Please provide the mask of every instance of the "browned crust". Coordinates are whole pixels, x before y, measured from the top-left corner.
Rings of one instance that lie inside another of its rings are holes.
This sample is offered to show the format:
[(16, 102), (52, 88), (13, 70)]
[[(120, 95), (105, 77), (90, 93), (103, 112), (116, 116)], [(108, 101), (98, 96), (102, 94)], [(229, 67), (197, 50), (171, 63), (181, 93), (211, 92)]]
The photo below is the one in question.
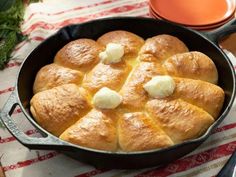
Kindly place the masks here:
[(103, 49), (104, 48), (93, 40), (89, 39), (79, 39), (74, 41), (73, 41), (64, 46), (61, 50), (59, 50), (55, 57), (54, 62), (65, 67), (82, 71), (87, 71), (89, 70), (98, 63), (99, 59), (99, 54)]
[(170, 35), (162, 34), (164, 35), (158, 35), (151, 38), (148, 38), (145, 42), (140, 51), (140, 60), (143, 61), (154, 61), (162, 62), (173, 55), (180, 53), (188, 52), (188, 48), (187, 47), (182, 41), (175, 37)]
[(60, 86), (44, 91), (38, 93), (34, 95), (30, 102), (31, 106), (30, 108), (31, 112), (36, 120), (43, 128), (57, 136), (58, 136), (67, 128), (76, 122), (80, 118), (90, 110), (90, 105), (87, 99), (87, 95), (86, 91), (78, 87), (74, 84), (66, 84), (61, 86)]
[(175, 143), (179, 143), (190, 139), (195, 138), (203, 134), (207, 129), (214, 121), (213, 117), (202, 109), (188, 103), (180, 99), (172, 100), (164, 100), (166, 99), (161, 100), (155, 99), (148, 102), (146, 107), (151, 116), (156, 120), (157, 120), (158, 124), (166, 133), (172, 140)]
[(218, 73), (215, 65), (211, 59), (203, 53), (194, 51), (195, 52), (191, 52), (173, 55), (164, 62), (163, 66), (166, 70), (169, 75), (179, 77), (196, 79), (206, 81), (215, 84), (217, 84), (218, 78)]
[(125, 114), (119, 119), (118, 124), (119, 140), (119, 144), (122, 150), (125, 151), (140, 151), (154, 149), (162, 148), (167, 147), (173, 145), (172, 141), (166, 134), (157, 124), (156, 122), (151, 119), (146, 115), (142, 112), (135, 112), (133, 113), (127, 113)]
[(105, 46), (109, 43), (117, 43), (123, 45), (125, 49), (125, 55), (137, 55), (141, 47), (144, 43), (144, 41), (141, 37), (134, 34), (133, 33), (121, 30), (116, 30), (118, 31), (114, 31), (103, 34), (102, 36), (98, 38), (97, 42), (102, 45)]
[(38, 93), (38, 92), (50, 89), (54, 87), (70, 83), (73, 83), (79, 85), (81, 82), (83, 78), (83, 74), (79, 71), (68, 68), (52, 63), (41, 68), (37, 74), (35, 79), (33, 88), (34, 94)]
[(81, 146), (98, 149), (103, 150), (111, 151), (115, 151), (117, 148), (117, 143), (116, 124), (117, 114), (116, 116), (115, 112), (103, 111), (104, 112), (94, 109), (88, 113), (88, 114), (83, 117), (73, 125), (66, 130), (60, 137), (60, 138), (64, 140)]

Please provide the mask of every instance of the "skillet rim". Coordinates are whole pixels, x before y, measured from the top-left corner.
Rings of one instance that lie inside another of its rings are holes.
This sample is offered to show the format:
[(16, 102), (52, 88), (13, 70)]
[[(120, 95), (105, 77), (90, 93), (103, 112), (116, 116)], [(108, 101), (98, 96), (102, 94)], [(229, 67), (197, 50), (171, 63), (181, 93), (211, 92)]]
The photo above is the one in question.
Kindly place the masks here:
[[(78, 150), (82, 150), (95, 153), (114, 155), (124, 156), (143, 155), (157, 153), (165, 152), (166, 151), (175, 150), (182, 146), (188, 145), (190, 144), (199, 143), (199, 145), (205, 141), (211, 134), (214, 129), (225, 119), (232, 107), (235, 98), (236, 92), (236, 76), (234, 68), (232, 63), (230, 60), (220, 47), (212, 41), (207, 37), (208, 33), (204, 34), (199, 32), (174, 23), (168, 22), (167, 21), (144, 17), (131, 17), (125, 16), (127, 17), (114, 17), (102, 18), (89, 21), (82, 23), (69, 25), (64, 27), (60, 29), (54, 34), (48, 37), (29, 53), (26, 57), (22, 63), (18, 72), (16, 81), (15, 86), (14, 94), (16, 94), (17, 103), (20, 107), (23, 113), (33, 126), (40, 130), (40, 134), (50, 136), (57, 140), (64, 143), (59, 145), (51, 144), (46, 144), (42, 146), (54, 147), (59, 146), (74, 148)], [(18, 88), (18, 84), (20, 75), (23, 69), (25, 63), (35, 51), (43, 45), (47, 44), (47, 41), (51, 38), (58, 35), (62, 31), (66, 30), (68, 33), (67, 28), (72, 28), (76, 26), (81, 26), (96, 22), (110, 21), (111, 20), (142, 20), (146, 21), (159, 22), (163, 23), (171, 28), (172, 25), (183, 30), (189, 31), (198, 35), (198, 37), (205, 39), (208, 42), (223, 56), (227, 63), (230, 69), (232, 76), (233, 80), (233, 88), (232, 95), (230, 98), (229, 102), (224, 110), (221, 110), (221, 113), (215, 121), (207, 130), (204, 134), (197, 138), (185, 141), (181, 143), (168, 147), (159, 149), (155, 149), (142, 151), (134, 151), (130, 152), (120, 151), (112, 152), (114, 151), (109, 151), (94, 149), (73, 144), (65, 141), (47, 131), (40, 126), (30, 114), (26, 110), (20, 100)], [(38, 145), (43, 145), (39, 143)], [(191, 152), (194, 150), (192, 148)], [(51, 148), (54, 149), (56, 148)]]

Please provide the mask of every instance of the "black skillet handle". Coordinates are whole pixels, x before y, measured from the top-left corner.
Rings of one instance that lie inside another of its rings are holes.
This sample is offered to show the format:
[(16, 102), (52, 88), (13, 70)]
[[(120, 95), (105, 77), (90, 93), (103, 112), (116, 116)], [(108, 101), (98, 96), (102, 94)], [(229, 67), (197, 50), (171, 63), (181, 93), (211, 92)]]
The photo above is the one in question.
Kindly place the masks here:
[[(19, 142), (27, 147), (34, 149), (50, 149), (52, 148), (60, 150), (61, 145), (63, 145), (63, 142), (61, 141), (49, 134), (47, 134), (47, 137), (37, 138), (27, 136), (27, 135), (18, 128), (15, 122), (11, 117), (12, 114), (14, 110), (18, 104), (17, 102), (17, 98), (15, 92), (13, 91), (3, 108), (0, 114), (0, 117), (3, 123), (9, 131)], [(56, 146), (57, 148), (54, 147)]]
[(225, 36), (233, 33), (236, 32), (236, 20), (234, 17), (234, 19), (230, 21), (224, 25), (217, 29), (209, 32), (204, 32), (203, 34), (214, 43), (218, 45), (218, 43), (219, 39), (220, 39)]
[(231, 156), (230, 158), (222, 169), (218, 174), (216, 177), (235, 177), (236, 175), (236, 152), (234, 152)]
[[(218, 40), (225, 36), (236, 32), (236, 19), (234, 19), (232, 20), (221, 27), (215, 30), (208, 32), (204, 33), (204, 35), (208, 38), (214, 43), (218, 45)], [(236, 152), (234, 152), (231, 156), (230, 158), (225, 165), (218, 174), (217, 177), (231, 177), (236, 176)]]

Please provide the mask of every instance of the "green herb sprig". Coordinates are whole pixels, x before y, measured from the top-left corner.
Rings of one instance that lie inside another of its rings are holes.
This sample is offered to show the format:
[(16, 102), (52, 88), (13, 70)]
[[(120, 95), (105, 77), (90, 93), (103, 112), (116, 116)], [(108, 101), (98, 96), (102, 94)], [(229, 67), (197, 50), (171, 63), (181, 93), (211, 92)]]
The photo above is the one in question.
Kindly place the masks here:
[(3, 69), (5, 65), (9, 60), (10, 59), (10, 55), (16, 44), (21, 41), (23, 37), (20, 31), (20, 23), (22, 22), (24, 13), (24, 5), (22, 1), (20, 0), (0, 0), (0, 7), (2, 7), (0, 10), (0, 69)]
[[(20, 27), (21, 23), (23, 20), (24, 13), (25, 7), (23, 0), (0, 0), (0, 69), (3, 69), (5, 65), (9, 60), (10, 59), (10, 55), (16, 44), (20, 42), (26, 38), (26, 37), (22, 35)], [(33, 0), (33, 3), (37, 1)]]

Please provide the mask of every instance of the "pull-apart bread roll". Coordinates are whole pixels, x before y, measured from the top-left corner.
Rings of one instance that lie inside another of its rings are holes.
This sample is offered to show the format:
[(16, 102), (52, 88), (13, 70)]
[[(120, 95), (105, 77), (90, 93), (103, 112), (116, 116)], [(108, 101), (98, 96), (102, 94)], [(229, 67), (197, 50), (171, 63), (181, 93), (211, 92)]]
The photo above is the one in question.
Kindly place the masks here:
[(206, 81), (215, 84), (217, 84), (218, 78), (218, 73), (215, 65), (211, 59), (207, 56), (204, 54), (200, 52), (189, 52), (187, 53), (177, 54), (172, 56), (165, 61), (163, 65), (169, 75), (174, 76), (180, 77), (189, 78)]
[(155, 99), (148, 102), (146, 106), (149, 113), (155, 120), (157, 120), (158, 124), (166, 133), (170, 137), (174, 143), (178, 143), (190, 139), (195, 138), (199, 136), (207, 130), (207, 129), (214, 121), (213, 117), (209, 114), (203, 110), (180, 99), (172, 100), (173, 101)]
[(124, 62), (120, 62), (122, 63), (106, 64), (100, 63), (97, 65), (85, 76), (84, 81), (82, 85), (85, 88), (93, 94), (101, 88), (104, 87), (108, 87), (115, 90), (119, 90), (120, 88), (123, 84), (131, 69), (131, 67)]
[(40, 69), (36, 76), (33, 89), (34, 95), (30, 103), (30, 110), (36, 121), (45, 129), (61, 139), (80, 146), (107, 151), (124, 151), (131, 152), (165, 148), (201, 136), (218, 117), (223, 106), (224, 100), (224, 91), (217, 85), (218, 79), (217, 69), (210, 57), (200, 52), (188, 50), (187, 46), (178, 38), (167, 34), (154, 36), (145, 40), (137, 35), (126, 31), (118, 30), (105, 33), (96, 40), (88, 39), (80, 39), (70, 42), (58, 51), (54, 59), (54, 63), (47, 65)]
[(63, 134), (61, 134), (60, 138), (64, 140), (78, 145), (96, 149), (112, 151), (115, 151), (117, 148), (117, 138), (116, 127), (117, 115), (113, 112), (105, 111), (101, 111), (94, 109), (88, 113), (88, 114), (83, 117), (73, 125), (66, 130)]
[(80, 84), (83, 78), (83, 74), (79, 71), (63, 67), (53, 63), (54, 64), (51, 64), (47, 65), (40, 69), (36, 76), (33, 88), (34, 94), (39, 92), (42, 91), (50, 89), (57, 86), (70, 83), (79, 84)]
[(188, 52), (188, 48), (187, 47), (182, 41), (175, 37), (170, 35), (162, 34), (164, 35), (158, 35), (154, 37), (147, 39), (140, 51), (140, 60), (143, 61), (155, 61), (162, 62), (169, 57), (170, 57), (173, 55), (180, 53)]
[(172, 141), (166, 134), (157, 124), (157, 123), (148, 117), (145, 113), (139, 112), (135, 112), (133, 113), (127, 113), (125, 114), (119, 119), (118, 124), (119, 140), (119, 144), (122, 150), (127, 151), (140, 151), (154, 149), (162, 148), (167, 147), (173, 145)]
[(88, 102), (88, 97), (87, 92), (83, 89), (78, 87), (74, 84), (66, 84), (61, 86), (60, 86), (44, 91), (38, 93), (34, 95), (30, 102), (31, 106), (30, 108), (31, 112), (38, 123), (45, 129), (55, 135), (58, 136), (67, 128), (76, 122), (80, 118), (88, 112), (90, 108), (90, 104)]
[(97, 43), (93, 40), (89, 39), (80, 39), (73, 41), (64, 46), (61, 50), (59, 50), (55, 57), (54, 62), (65, 67), (82, 71), (87, 71), (97, 64), (99, 60), (99, 53), (103, 50), (102, 46)]
[(188, 102), (201, 108), (210, 114), (213, 118), (217, 118), (223, 105), (224, 101), (224, 92), (221, 88), (216, 85), (206, 82), (199, 80), (188, 79), (182, 78), (174, 78), (176, 86), (173, 94), (171, 97), (176, 99), (179, 98), (184, 100)]
[(140, 37), (130, 32), (119, 30), (115, 31), (109, 32), (103, 35), (99, 38), (98, 38), (97, 42), (102, 45), (105, 46), (110, 43), (117, 43), (122, 45), (123, 47), (124, 45), (124, 51), (125, 55), (123, 56), (136, 56), (138, 53), (140, 49), (144, 43), (144, 40)]
[(120, 92), (123, 98), (122, 106), (129, 109), (134, 110), (139, 110), (143, 108), (148, 98), (148, 94), (146, 92), (143, 87), (144, 83), (145, 83), (150, 80), (153, 76), (163, 74), (164, 72), (162, 69), (160, 64), (152, 62), (140, 62), (133, 70), (126, 82), (121, 89)]

